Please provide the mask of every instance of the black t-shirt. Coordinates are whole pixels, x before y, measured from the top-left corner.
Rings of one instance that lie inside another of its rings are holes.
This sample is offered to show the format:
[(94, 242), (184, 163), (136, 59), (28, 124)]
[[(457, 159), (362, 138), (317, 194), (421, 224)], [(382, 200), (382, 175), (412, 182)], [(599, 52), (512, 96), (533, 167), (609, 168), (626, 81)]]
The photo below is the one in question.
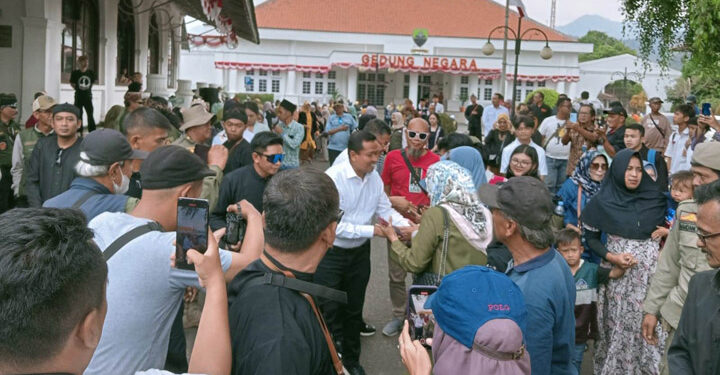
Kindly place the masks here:
[(608, 142), (612, 145), (616, 153), (625, 148), (624, 138), (625, 130), (625, 126), (623, 125), (612, 132), (607, 134), (607, 138)]
[(227, 175), (231, 172), (244, 166), (253, 164), (251, 146), (243, 137), (237, 144), (227, 140), (223, 145), (229, 150), (229, 156), (223, 173)]
[[(290, 289), (269, 285), (251, 283), (255, 279), (261, 277), (267, 272), (273, 272), (260, 260), (256, 260), (239, 273), (230, 284), (228, 290), (230, 307), (229, 312), (232, 352), (232, 374), (309, 374), (326, 375), (335, 374), (329, 349), (320, 325), (308, 301), (298, 293)], [(299, 280), (311, 282), (314, 275), (292, 271)]]
[(132, 81), (128, 86), (128, 91), (131, 92), (140, 92), (142, 89), (142, 83)]
[(77, 70), (72, 71), (70, 79), (70, 83), (75, 85), (75, 89), (76, 93), (89, 94), (91, 93), (91, 89), (93, 84), (97, 78), (94, 72), (88, 69), (84, 72)]
[(542, 124), (543, 120), (548, 117), (552, 115), (552, 110), (548, 105), (543, 103), (543, 105), (539, 107), (537, 105), (533, 104), (530, 105), (529, 108), (537, 119), (538, 120), (538, 124)]
[(210, 225), (213, 230), (217, 230), (226, 226), (226, 209), (228, 205), (236, 203), (244, 199), (253, 205), (259, 212), (263, 212), (263, 203), (262, 198), (266, 184), (268, 179), (263, 178), (256, 172), (253, 164), (250, 164), (225, 175), (220, 186), (217, 202), (215, 207), (212, 211), (210, 217)]

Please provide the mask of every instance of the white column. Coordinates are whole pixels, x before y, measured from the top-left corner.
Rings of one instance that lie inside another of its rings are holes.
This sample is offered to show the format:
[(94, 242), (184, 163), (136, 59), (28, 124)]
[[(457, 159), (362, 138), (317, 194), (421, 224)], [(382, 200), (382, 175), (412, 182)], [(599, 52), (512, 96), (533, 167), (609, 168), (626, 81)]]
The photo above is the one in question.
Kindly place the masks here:
[(569, 86), (568, 92), (568, 96), (572, 99), (574, 100), (575, 98), (579, 97), (579, 94), (577, 92), (577, 82), (571, 82)]
[(563, 81), (558, 81), (556, 87), (556, 91), (560, 94), (566, 93), (565, 92), (565, 82)]
[(181, 107), (189, 107), (192, 101), (193, 95), (191, 88), (192, 84), (192, 80), (187, 80), (177, 79), (177, 90), (175, 94), (178, 99), (182, 99)]
[(147, 87), (146, 92), (150, 93), (151, 96), (161, 96), (168, 99), (169, 95), (167, 88), (167, 76), (163, 74), (147, 74)]
[(417, 73), (409, 73), (410, 78), (409, 89), (409, 99), (412, 101), (414, 106), (417, 107), (418, 103), (417, 100), (418, 92), (419, 74)]
[(226, 83), (225, 84), (225, 91), (229, 93), (236, 93), (240, 91), (242, 91), (238, 89), (238, 75), (239, 71), (236, 69), (230, 69), (227, 76), (228, 78)]
[(296, 79), (296, 71), (290, 69), (287, 73), (287, 80), (285, 88), (285, 97), (290, 99), (295, 102), (297, 98), (296, 95), (297, 82)]
[(446, 74), (445, 80), (449, 81), (449, 97), (446, 97), (446, 111), (451, 112), (455, 112), (459, 111), (460, 103), (459, 97), (460, 91), (460, 75), (449, 75), (449, 78)]
[(22, 93), (18, 93), (22, 111), (20, 119), (27, 118), (31, 113), (34, 93), (44, 88), (49, 95), (59, 100), (60, 94), (60, 77), (51, 86), (46, 86), (45, 74), (52, 69), (60, 71), (58, 64), (50, 65), (47, 64), (46, 55), (46, 49), (42, 47), (46, 42), (46, 34), (48, 26), (48, 20), (43, 17), (22, 17), (22, 24), (23, 28), (22, 33), (23, 37), (22, 60), (25, 64), (32, 64), (32, 69), (22, 69), (22, 74), (21, 83)]
[(347, 89), (346, 98), (348, 102), (357, 100), (357, 91), (358, 71), (356, 67), (352, 67), (348, 69), (347, 80)]

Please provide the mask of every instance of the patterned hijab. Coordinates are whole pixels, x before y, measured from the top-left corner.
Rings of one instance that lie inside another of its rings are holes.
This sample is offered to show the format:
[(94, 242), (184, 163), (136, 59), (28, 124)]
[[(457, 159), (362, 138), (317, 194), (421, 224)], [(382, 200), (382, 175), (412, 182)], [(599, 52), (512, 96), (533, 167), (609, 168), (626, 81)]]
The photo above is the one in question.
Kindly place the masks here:
[(431, 206), (441, 205), (447, 209), (453, 221), (465, 238), (478, 250), (483, 252), (492, 239), (492, 223), (490, 219), (490, 213), (482, 204), (477, 196), (473, 179), (468, 170), (452, 161), (444, 160), (436, 163), (429, 167), (426, 176), (426, 183)]
[(575, 170), (570, 178), (574, 182), (579, 186), (581, 186), (584, 193), (588, 199), (594, 196), (600, 188), (601, 182), (593, 181), (590, 176), (590, 167), (594, 159), (599, 156), (604, 157), (606, 162), (608, 162), (607, 158), (602, 154), (595, 150), (590, 150), (583, 154), (582, 156), (575, 169)]

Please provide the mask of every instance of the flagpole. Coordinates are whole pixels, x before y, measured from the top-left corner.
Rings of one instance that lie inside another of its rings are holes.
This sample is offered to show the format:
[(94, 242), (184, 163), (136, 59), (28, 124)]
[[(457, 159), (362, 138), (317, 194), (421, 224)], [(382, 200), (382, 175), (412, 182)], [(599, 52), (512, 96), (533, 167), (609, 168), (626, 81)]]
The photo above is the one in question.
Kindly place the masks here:
[[(501, 81), (501, 86), (500, 91), (504, 97), (507, 95), (506, 90), (506, 85), (507, 55), (508, 33), (509, 12), (510, 0), (506, 0), (505, 15), (505, 20), (504, 37), (503, 48), (502, 71), (500, 79)], [(513, 103), (513, 107), (516, 105)]]

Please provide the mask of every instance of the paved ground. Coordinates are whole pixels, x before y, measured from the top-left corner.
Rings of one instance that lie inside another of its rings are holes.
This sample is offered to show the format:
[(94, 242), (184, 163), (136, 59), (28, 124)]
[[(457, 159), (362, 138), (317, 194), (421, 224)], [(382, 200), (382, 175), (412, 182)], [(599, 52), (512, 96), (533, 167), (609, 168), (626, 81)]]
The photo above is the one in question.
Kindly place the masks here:
[[(364, 311), (364, 317), (367, 322), (376, 326), (377, 332), (374, 336), (362, 337), (362, 343), (361, 364), (368, 374), (387, 375), (400, 375), (408, 373), (401, 362), (397, 345), (397, 337), (385, 337), (381, 331), (385, 323), (391, 319), (391, 313), (388, 284), (387, 246), (384, 239), (376, 237), (371, 242), (371, 276), (367, 290)], [(592, 374), (592, 351), (588, 351), (585, 356), (582, 374)], [(186, 330), (188, 342), (188, 353), (190, 353), (195, 334), (195, 329)], [(327, 166), (327, 162), (314, 162), (310, 167), (324, 170)], [(410, 277), (406, 284), (410, 286)]]

